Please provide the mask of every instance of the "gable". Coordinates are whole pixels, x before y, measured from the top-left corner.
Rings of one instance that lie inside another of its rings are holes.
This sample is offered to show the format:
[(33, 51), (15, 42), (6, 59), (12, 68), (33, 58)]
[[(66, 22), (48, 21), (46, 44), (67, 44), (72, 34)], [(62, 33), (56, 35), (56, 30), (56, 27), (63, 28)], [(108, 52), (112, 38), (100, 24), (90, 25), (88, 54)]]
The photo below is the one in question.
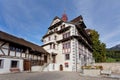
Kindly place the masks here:
[(57, 18), (53, 20), (50, 26), (52, 26), (57, 23), (61, 21), (59, 18)]

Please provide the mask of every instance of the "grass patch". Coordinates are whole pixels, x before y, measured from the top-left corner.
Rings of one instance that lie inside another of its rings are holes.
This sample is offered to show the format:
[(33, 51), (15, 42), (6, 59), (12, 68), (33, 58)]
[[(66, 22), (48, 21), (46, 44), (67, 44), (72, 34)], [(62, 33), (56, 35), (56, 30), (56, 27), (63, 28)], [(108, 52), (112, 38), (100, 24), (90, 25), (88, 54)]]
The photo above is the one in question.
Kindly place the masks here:
[(106, 62), (116, 62), (116, 59), (115, 59), (108, 57), (106, 60)]

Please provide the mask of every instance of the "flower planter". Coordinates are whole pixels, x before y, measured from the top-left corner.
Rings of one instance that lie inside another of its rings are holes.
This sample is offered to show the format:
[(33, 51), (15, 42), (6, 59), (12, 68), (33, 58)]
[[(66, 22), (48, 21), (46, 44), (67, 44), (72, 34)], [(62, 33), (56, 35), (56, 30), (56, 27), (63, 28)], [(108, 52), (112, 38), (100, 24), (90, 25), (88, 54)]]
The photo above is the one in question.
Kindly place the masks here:
[(99, 76), (100, 75), (100, 71), (102, 70), (98, 69), (83, 69), (83, 75), (92, 76)]

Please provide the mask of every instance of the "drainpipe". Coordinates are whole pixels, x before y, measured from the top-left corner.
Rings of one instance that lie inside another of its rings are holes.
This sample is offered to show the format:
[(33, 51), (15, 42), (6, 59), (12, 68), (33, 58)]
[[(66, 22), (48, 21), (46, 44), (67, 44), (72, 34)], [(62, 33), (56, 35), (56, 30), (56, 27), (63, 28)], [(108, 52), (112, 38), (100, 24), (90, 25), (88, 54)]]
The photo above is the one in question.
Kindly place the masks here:
[(77, 42), (75, 42), (76, 47), (75, 45), (76, 49), (75, 47), (76, 51), (76, 73), (77, 71)]

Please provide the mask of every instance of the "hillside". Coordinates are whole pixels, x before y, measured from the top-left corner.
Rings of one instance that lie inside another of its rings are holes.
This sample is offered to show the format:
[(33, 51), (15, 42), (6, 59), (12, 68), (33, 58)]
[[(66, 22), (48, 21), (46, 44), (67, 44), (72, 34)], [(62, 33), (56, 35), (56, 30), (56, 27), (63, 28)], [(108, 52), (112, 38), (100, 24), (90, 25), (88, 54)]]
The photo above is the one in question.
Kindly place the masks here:
[(119, 51), (120, 49), (120, 44), (117, 45), (112, 47), (107, 50), (115, 50)]
[(106, 58), (107, 60), (105, 61), (110, 62), (120, 62), (120, 44), (117, 45), (112, 47), (108, 49), (107, 48)]

